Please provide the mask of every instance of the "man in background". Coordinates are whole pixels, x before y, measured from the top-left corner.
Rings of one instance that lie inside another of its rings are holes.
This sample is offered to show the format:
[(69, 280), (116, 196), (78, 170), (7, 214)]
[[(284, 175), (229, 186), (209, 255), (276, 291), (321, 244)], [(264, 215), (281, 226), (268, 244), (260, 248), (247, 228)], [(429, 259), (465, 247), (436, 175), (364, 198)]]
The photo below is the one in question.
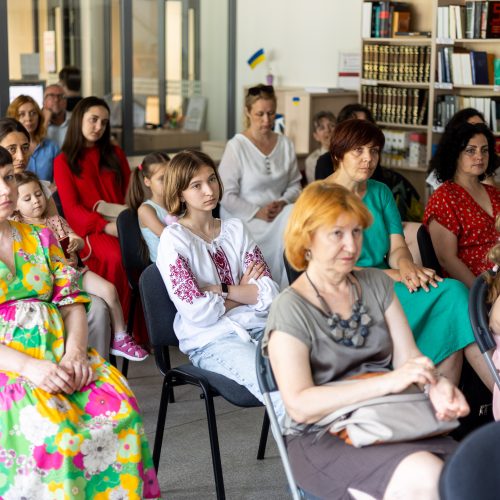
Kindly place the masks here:
[(53, 84), (46, 87), (44, 92), (43, 111), (44, 118), (47, 131), (47, 137), (57, 143), (60, 149), (64, 141), (68, 126), (71, 113), (66, 110), (66, 98), (63, 88), (58, 84)]
[(77, 103), (82, 99), (81, 92), (81, 73), (80, 69), (74, 66), (64, 66), (59, 73), (59, 82), (64, 91), (66, 98), (67, 108), (66, 106), (67, 111), (71, 112)]

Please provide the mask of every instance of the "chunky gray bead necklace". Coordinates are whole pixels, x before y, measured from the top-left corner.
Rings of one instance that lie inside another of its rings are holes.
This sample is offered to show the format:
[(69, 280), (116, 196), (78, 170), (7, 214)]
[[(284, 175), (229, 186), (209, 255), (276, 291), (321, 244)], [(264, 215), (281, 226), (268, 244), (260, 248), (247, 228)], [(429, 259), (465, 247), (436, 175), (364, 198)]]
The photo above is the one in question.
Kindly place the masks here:
[(351, 318), (344, 320), (336, 313), (332, 312), (328, 304), (310, 278), (306, 270), (305, 274), (317, 297), (324, 310), (333, 340), (338, 343), (349, 347), (358, 348), (363, 346), (369, 333), (369, 326), (372, 320), (367, 313), (367, 309), (361, 301), (361, 297), (358, 296), (358, 290), (355, 284), (351, 279), (347, 278), (351, 286), (351, 299), (353, 303)]

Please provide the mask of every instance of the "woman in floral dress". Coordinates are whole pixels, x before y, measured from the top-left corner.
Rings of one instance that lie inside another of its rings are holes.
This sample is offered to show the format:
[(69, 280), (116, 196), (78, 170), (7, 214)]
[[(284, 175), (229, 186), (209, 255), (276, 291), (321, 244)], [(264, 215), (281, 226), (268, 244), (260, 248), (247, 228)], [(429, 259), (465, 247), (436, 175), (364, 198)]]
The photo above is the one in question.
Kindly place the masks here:
[(16, 204), (17, 193), (11, 156), (5, 149), (0, 148), (0, 496), (3, 500), (34, 499), (87, 499), (160, 498), (160, 493), (137, 403), (124, 378), (92, 349), (87, 349), (87, 325), (84, 306), (90, 301), (77, 287), (78, 272), (66, 265), (63, 253), (51, 231), (46, 228), (28, 225), (8, 220)]

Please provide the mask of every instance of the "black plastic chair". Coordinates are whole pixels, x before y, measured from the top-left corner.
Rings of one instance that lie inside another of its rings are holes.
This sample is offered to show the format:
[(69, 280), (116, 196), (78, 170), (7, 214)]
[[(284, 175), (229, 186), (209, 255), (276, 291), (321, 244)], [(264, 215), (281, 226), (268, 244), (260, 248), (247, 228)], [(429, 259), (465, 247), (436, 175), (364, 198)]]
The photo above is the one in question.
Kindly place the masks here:
[(490, 500), (497, 500), (500, 495), (500, 475), (497, 470), (500, 462), (500, 422), (494, 422), (482, 427), (471, 434), (461, 442), (457, 450), (446, 462), (441, 475), (439, 485), (440, 500), (469, 500), (473, 499)]
[(422, 224), (419, 228), (417, 232), (417, 241), (422, 262), (423, 266), (435, 270), (438, 274), (442, 274), (442, 268), (440, 264), (434, 249), (431, 237), (426, 227)]
[[(129, 312), (127, 320), (127, 332), (133, 332), (135, 315), (139, 293), (139, 278), (142, 272), (150, 263), (140, 229), (137, 213), (130, 209), (126, 209), (120, 213), (116, 221), (121, 254), (123, 263), (131, 291), (131, 298)], [(129, 360), (123, 357), (122, 368), (122, 374), (127, 377)]]
[(288, 261), (286, 257), (285, 253), (283, 253), (283, 257), (285, 268), (286, 273), (290, 286), (302, 273), (302, 271), (298, 271), (293, 268)]
[[(159, 270), (156, 264), (152, 264), (145, 269), (139, 280), (139, 285), (150, 342), (154, 350), (156, 363), (158, 368), (164, 377), (157, 423), (153, 455), (154, 467), (158, 470), (169, 398), (170, 393), (173, 387), (187, 384), (199, 387), (201, 392), (200, 397), (205, 400), (213, 467), (217, 496), (218, 500), (225, 499), (225, 493), (213, 399), (219, 395), (234, 405), (242, 407), (253, 407), (264, 406), (246, 388), (222, 375), (196, 367), (189, 362), (171, 369), (170, 358), (168, 351), (169, 346), (178, 346), (178, 341), (173, 328), (174, 319), (177, 311), (169, 296)], [(263, 459), (267, 442), (269, 427), (269, 418), (265, 412), (257, 455), (257, 459)]]
[(493, 377), (495, 382), (500, 390), (500, 376), (492, 360), (492, 350), (496, 348), (496, 344), (489, 326), (489, 307), (486, 300), (488, 289), (488, 284), (485, 277), (488, 275), (494, 276), (492, 271), (488, 271), (478, 276), (475, 280), (469, 292), (469, 315), (475, 339), (482, 354)]

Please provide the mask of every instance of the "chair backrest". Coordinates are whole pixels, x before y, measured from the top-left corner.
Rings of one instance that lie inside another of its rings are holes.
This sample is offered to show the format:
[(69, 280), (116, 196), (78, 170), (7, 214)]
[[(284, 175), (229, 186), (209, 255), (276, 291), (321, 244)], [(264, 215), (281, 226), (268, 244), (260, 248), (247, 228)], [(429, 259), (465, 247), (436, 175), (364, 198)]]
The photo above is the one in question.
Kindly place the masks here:
[(489, 326), (489, 307), (486, 302), (488, 288), (488, 284), (486, 280), (486, 274), (492, 274), (491, 270), (486, 272), (478, 276), (475, 280), (469, 292), (469, 315), (475, 338), (481, 352), (484, 353), (496, 347), (496, 344)]
[(170, 368), (168, 356), (168, 346), (178, 346), (178, 340), (174, 331), (173, 324), (177, 311), (169, 296), (158, 267), (153, 263), (148, 266), (143, 272), (139, 280), (139, 289), (150, 342), (155, 351), (155, 356), (158, 367), (163, 374)]
[(302, 273), (302, 271), (298, 271), (293, 268), (288, 261), (286, 257), (285, 253), (283, 253), (283, 258), (286, 272), (289, 283), (290, 284), (292, 284)]
[(259, 387), (262, 393), (278, 391), (277, 383), (276, 383), (270, 362), (269, 358), (263, 355), (261, 349), (262, 349), (261, 340), (258, 345), (256, 356), (256, 363), (257, 375)]
[(434, 249), (433, 246), (431, 237), (426, 227), (422, 224), (419, 228), (417, 232), (417, 240), (421, 258), (422, 263), (424, 267), (430, 268), (435, 270), (438, 274), (442, 274), (442, 269)]
[(500, 496), (500, 475), (497, 470), (500, 462), (500, 422), (493, 422), (478, 429), (463, 440), (454, 454), (447, 460), (440, 478), (439, 488), (440, 498), (444, 500), (469, 500), (475, 498), (483, 500), (497, 500)]
[(127, 275), (128, 282), (132, 289), (137, 289), (139, 278), (142, 272), (150, 263), (145, 251), (146, 247), (141, 234), (137, 213), (128, 208), (121, 212), (117, 219), (117, 225), (119, 241), (123, 264)]

